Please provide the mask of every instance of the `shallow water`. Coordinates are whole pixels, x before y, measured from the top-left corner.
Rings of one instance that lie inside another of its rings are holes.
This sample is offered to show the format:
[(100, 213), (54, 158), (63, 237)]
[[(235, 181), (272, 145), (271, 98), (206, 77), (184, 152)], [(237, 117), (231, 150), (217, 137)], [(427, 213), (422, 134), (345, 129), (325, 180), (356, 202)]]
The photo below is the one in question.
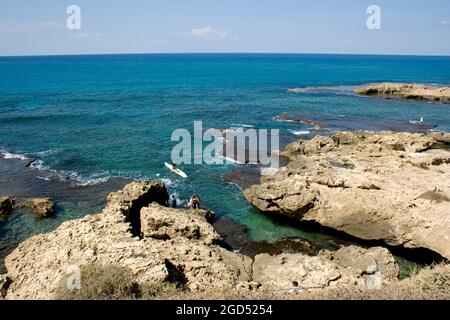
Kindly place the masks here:
[[(171, 149), (176, 144), (170, 140), (173, 130), (180, 128), (192, 130), (194, 120), (202, 120), (205, 128), (253, 127), (258, 128), (279, 128), (286, 136), (309, 137), (315, 134), (307, 124), (274, 121), (274, 117), (284, 112), (302, 112), (324, 120), (327, 131), (357, 128), (384, 129), (377, 124), (388, 122), (400, 127), (423, 114), (427, 123), (438, 125), (437, 129), (450, 131), (450, 114), (448, 105), (406, 101), (392, 101), (355, 96), (351, 91), (355, 86), (378, 81), (396, 81), (450, 84), (450, 57), (406, 57), (315, 55), (116, 55), (112, 56), (84, 56), (0, 58), (0, 149), (9, 152), (8, 157), (20, 155), (39, 160), (33, 163), (33, 174), (45, 182), (41, 169), (52, 170), (54, 174), (88, 183), (100, 182), (110, 177), (163, 179), (171, 192), (184, 202), (193, 194), (201, 195), (203, 205), (248, 227), (248, 232), (253, 239), (272, 241), (288, 237), (302, 237), (326, 245), (329, 240), (326, 236), (279, 224), (260, 214), (245, 201), (238, 187), (224, 182), (221, 176), (237, 167), (234, 165), (208, 166), (202, 165), (183, 165), (182, 169), (190, 176), (189, 180), (183, 180), (165, 170), (162, 163), (170, 160)], [(0, 235), (5, 243), (11, 238), (23, 239), (35, 233), (50, 230), (65, 220), (72, 219), (99, 210), (103, 202), (98, 199), (80, 202), (74, 201), (81, 189), (75, 189), (73, 200), (58, 202), (59, 212), (54, 219), (39, 221), (24, 213), (0, 223)], [(15, 196), (18, 190), (8, 186), (12, 177), (1, 181), (1, 192)], [(303, 93), (291, 93), (288, 88), (310, 88)], [(109, 187), (99, 193), (102, 197)], [(3, 166), (1, 170), (11, 170)]]

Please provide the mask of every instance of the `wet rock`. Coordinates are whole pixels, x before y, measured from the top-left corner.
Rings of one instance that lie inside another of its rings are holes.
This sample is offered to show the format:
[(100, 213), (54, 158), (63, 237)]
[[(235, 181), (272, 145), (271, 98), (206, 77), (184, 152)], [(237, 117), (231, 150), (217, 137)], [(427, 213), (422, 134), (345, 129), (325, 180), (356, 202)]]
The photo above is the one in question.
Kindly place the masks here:
[(230, 250), (240, 253), (253, 258), (258, 255), (264, 253), (272, 255), (276, 255), (284, 253), (302, 253), (308, 255), (317, 255), (323, 248), (318, 245), (304, 239), (296, 238), (288, 238), (279, 240), (274, 242), (252, 240), (248, 234), (246, 226), (238, 223), (227, 217), (220, 217), (215, 220), (213, 225), (215, 230), (217, 231), (223, 240), (222, 245)]
[(52, 200), (48, 198), (34, 198), (32, 199), (28, 199), (24, 201), (23, 206), (24, 207), (30, 208), (33, 212), (33, 213), (42, 218), (46, 218), (50, 216), (54, 213), (55, 209), (55, 208), (54, 204)]
[(13, 210), (14, 204), (14, 200), (8, 197), (2, 196), (0, 196), (0, 215), (6, 215), (10, 214)]

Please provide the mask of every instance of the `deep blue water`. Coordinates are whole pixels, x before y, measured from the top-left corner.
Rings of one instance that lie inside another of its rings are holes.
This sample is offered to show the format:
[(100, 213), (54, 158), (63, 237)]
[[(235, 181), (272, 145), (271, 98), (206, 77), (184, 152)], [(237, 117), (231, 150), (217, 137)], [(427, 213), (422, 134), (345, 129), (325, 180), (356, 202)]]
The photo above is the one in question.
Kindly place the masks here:
[[(383, 120), (407, 122), (423, 114), (426, 121), (438, 125), (438, 129), (450, 131), (450, 105), (403, 101), (389, 101), (355, 96), (350, 92), (354, 86), (383, 81), (450, 84), (450, 57), (353, 56), (348, 55), (245, 55), (206, 54), (202, 55), (127, 55), (40, 57), (0, 57), (0, 149), (39, 159), (38, 166), (60, 172), (85, 182), (115, 176), (138, 178), (162, 178), (180, 199), (186, 199), (194, 193), (202, 195), (203, 205), (249, 226), (251, 236), (257, 239), (274, 240), (288, 236), (315, 237), (294, 228), (279, 226), (259, 214), (247, 204), (237, 186), (225, 184), (221, 178), (224, 173), (233, 169), (233, 165), (214, 166), (190, 165), (182, 166), (191, 178), (184, 182), (163, 169), (163, 161), (169, 161), (173, 144), (170, 139), (173, 130), (180, 128), (192, 129), (194, 120), (202, 120), (205, 127), (226, 128), (244, 125), (259, 128), (278, 128), (285, 132), (308, 130), (304, 125), (275, 122), (272, 117), (286, 111), (296, 111), (355, 119), (361, 117), (370, 122)], [(60, 215), (60, 220), (83, 215), (94, 208), (74, 207), (77, 214)], [(286, 89), (295, 87), (320, 87), (305, 94), (288, 93)], [(20, 220), (15, 219), (15, 228), (20, 229)], [(337, 126), (328, 128), (328, 131), (341, 129)]]

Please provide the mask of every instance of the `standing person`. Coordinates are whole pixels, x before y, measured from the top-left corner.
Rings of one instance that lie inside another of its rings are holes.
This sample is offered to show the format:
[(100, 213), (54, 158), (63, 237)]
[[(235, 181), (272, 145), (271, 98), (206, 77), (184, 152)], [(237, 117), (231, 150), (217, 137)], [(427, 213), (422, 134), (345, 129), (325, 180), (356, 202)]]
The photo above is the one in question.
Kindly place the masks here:
[(196, 209), (200, 209), (200, 199), (198, 195), (195, 195), (193, 198), (193, 208)]
[(195, 195), (191, 197), (188, 203), (187, 207), (191, 209), (199, 209), (200, 207), (200, 200), (199, 196)]
[(174, 195), (172, 197), (172, 202), (171, 207), (173, 208), (177, 208), (177, 201)]

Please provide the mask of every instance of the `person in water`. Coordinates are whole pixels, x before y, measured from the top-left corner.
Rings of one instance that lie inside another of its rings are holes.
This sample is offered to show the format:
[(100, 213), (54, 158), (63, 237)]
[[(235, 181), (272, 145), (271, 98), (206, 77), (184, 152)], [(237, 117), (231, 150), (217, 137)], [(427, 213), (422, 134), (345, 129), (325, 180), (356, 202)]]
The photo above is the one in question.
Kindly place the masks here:
[(172, 202), (171, 207), (173, 208), (177, 208), (177, 201), (174, 195), (172, 197)]

